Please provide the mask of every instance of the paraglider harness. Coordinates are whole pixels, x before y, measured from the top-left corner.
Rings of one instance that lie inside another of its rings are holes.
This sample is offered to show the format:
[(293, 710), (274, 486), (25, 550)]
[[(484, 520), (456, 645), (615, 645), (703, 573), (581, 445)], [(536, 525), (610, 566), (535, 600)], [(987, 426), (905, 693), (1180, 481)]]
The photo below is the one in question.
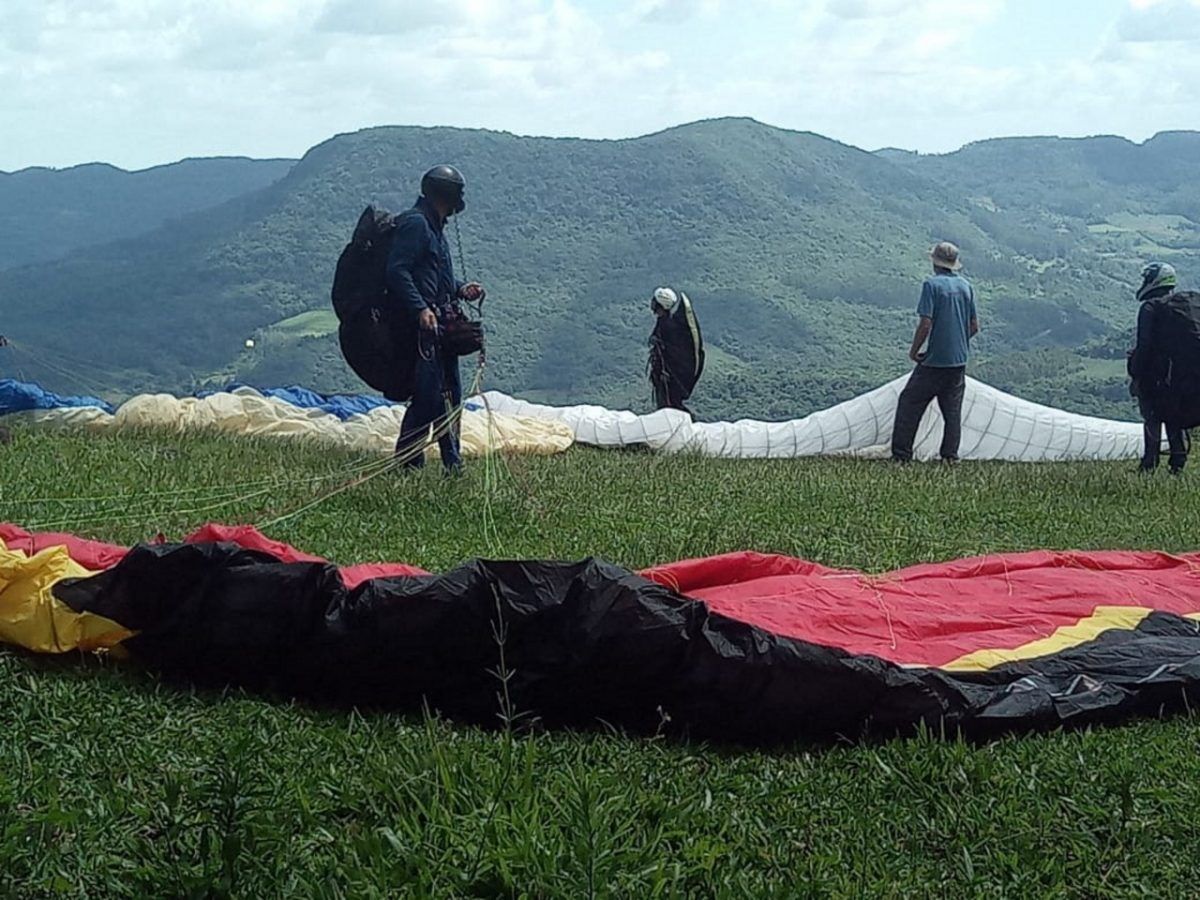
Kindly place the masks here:
[[(360, 379), (392, 401), (403, 402), (412, 398), (417, 357), (432, 358), (435, 340), (443, 351), (458, 357), (479, 353), (479, 373), (486, 364), (481, 301), (467, 308), (478, 316), (471, 319), (459, 298), (449, 298), (439, 309), (439, 331), (433, 335), (422, 331), (389, 301), (386, 269), (397, 217), (370, 204), (360, 216), (352, 236), (339, 257), (331, 292), (332, 303), (339, 322), (339, 344), (346, 362)], [(455, 232), (460, 263), (466, 272), (460, 231), (455, 219)]]

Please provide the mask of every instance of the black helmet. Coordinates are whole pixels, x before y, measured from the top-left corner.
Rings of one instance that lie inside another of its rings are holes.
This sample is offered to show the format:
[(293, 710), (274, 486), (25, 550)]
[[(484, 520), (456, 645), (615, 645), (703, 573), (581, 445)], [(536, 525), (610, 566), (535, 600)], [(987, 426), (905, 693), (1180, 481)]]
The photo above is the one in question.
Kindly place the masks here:
[(463, 197), (465, 186), (465, 180), (460, 172), (452, 166), (443, 164), (434, 167), (424, 174), (421, 183), (421, 191), (425, 198), (442, 200), (450, 204), (453, 213), (461, 213), (465, 208), (465, 201)]

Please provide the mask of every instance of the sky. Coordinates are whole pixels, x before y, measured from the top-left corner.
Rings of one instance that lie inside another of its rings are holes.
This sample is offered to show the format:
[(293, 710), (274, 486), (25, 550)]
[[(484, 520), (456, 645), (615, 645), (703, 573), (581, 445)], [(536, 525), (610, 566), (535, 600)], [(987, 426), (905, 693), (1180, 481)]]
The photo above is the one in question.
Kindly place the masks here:
[(523, 134), (609, 138), (636, 136), (702, 118), (746, 115), (777, 126), (820, 133), (870, 150), (889, 145), (927, 152), (947, 152), (973, 140), (1021, 134), (1118, 134), (1139, 141), (1163, 130), (1200, 128), (1200, 0), (0, 0), (0, 170), (101, 161), (136, 169), (192, 156), (296, 157), (336, 133), (389, 124), (483, 127)]

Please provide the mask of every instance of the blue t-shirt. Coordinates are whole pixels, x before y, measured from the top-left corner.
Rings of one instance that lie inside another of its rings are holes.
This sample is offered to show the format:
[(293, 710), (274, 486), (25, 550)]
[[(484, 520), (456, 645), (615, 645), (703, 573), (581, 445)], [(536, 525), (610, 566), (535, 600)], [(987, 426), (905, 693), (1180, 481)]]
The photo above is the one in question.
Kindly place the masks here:
[(932, 319), (932, 330), (929, 336), (923, 366), (943, 368), (965, 366), (969, 356), (970, 322), (977, 317), (973, 289), (970, 283), (962, 275), (941, 273), (925, 279), (917, 310), (918, 315)]

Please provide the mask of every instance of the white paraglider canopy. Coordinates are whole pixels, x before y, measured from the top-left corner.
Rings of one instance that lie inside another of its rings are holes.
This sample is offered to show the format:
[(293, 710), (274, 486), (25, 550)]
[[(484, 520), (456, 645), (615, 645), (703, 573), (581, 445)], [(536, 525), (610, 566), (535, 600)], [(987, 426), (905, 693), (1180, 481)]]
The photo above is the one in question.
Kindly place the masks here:
[[(487, 405), (493, 412), (561, 421), (572, 427), (577, 442), (604, 447), (642, 445), (668, 452), (690, 451), (713, 457), (780, 458), (829, 455), (880, 458), (889, 456), (891, 433), (899, 395), (907, 380), (906, 375), (867, 393), (804, 418), (784, 422), (742, 421), (711, 423), (692, 422), (685, 413), (667, 409), (644, 415), (592, 406), (554, 407), (528, 403), (494, 391), (486, 394)], [(1142, 445), (1141, 424), (1090, 417), (1036, 404), (968, 378), (963, 406), (961, 459), (979, 460), (1046, 461), (1124, 459), (1140, 456)], [(920, 426), (914, 448), (916, 459), (937, 459), (943, 424), (935, 403), (931, 404)]]

